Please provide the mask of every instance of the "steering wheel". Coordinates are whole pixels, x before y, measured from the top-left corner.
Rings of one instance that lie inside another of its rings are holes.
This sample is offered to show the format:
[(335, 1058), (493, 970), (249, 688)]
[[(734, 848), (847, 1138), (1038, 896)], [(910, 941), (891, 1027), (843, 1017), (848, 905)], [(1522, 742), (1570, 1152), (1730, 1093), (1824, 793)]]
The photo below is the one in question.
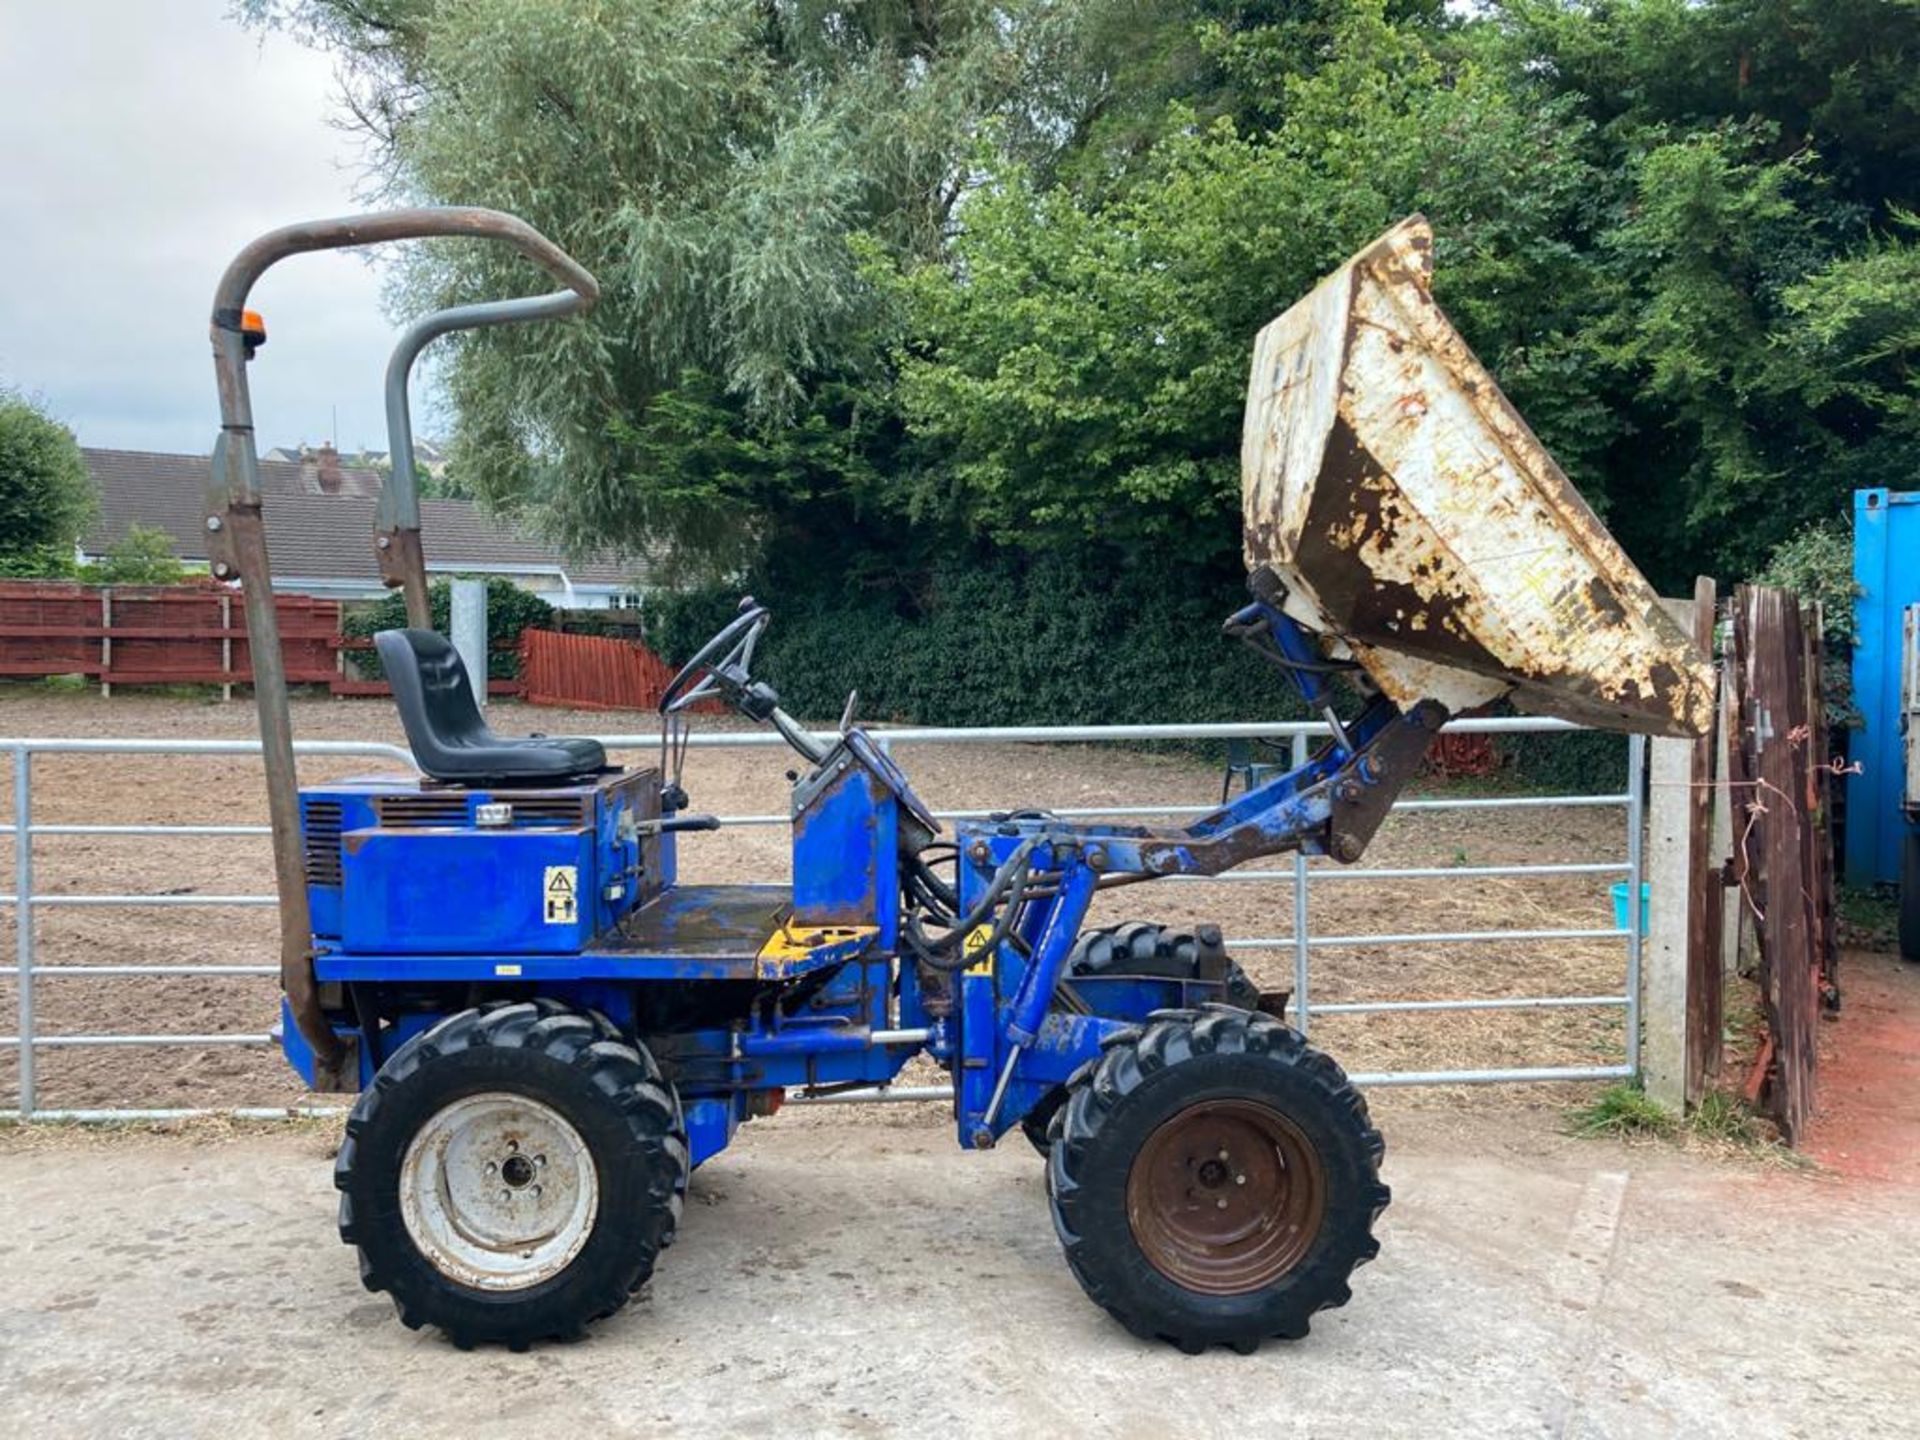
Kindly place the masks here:
[(741, 601), (740, 614), (706, 642), (680, 670), (662, 692), (658, 711), (663, 715), (674, 714), (714, 695), (743, 691), (750, 682), (750, 667), (756, 645), (772, 618), (771, 611), (748, 596)]

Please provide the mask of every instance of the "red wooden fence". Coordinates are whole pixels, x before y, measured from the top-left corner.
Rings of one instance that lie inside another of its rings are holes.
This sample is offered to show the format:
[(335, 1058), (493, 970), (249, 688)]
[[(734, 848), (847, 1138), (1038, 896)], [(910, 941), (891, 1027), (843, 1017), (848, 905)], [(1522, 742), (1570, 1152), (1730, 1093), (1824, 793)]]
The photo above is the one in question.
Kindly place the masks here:
[[(88, 676), (107, 684), (247, 684), (252, 679), (242, 596), (212, 581), (159, 587), (102, 587), (59, 581), (0, 581), (0, 677)], [(594, 710), (653, 709), (675, 671), (638, 642), (528, 629), (521, 638), (522, 680), (489, 680), (490, 695), (522, 694), (533, 703)], [(333, 695), (388, 695), (384, 681), (357, 678), (342, 661), (348, 653), (371, 649), (371, 639), (340, 635), (341, 603), (284, 593), (275, 597), (289, 682), (328, 685)]]
[(523, 697), (531, 703), (591, 710), (647, 710), (656, 707), (675, 670), (638, 642), (529, 629), (521, 635)]
[[(241, 596), (215, 583), (147, 587), (91, 586), (68, 582), (0, 581), (0, 676), (86, 675), (107, 684), (248, 684), (251, 670)], [(335, 650), (340, 618), (340, 603), (295, 594), (275, 597), (288, 679), (295, 683), (332, 683), (338, 674)]]

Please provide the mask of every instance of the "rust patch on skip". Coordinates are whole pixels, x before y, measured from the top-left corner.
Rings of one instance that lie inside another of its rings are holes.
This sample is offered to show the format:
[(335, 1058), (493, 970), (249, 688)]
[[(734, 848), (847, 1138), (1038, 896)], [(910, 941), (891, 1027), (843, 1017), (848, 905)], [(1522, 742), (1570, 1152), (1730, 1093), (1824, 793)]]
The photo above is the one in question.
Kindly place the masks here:
[[(1372, 646), (1385, 646), (1481, 672), (1501, 668), (1456, 610), (1467, 601), (1451, 577), (1449, 560), (1422, 521), (1400, 511), (1395, 487), (1343, 417), (1329, 435), (1321, 476), (1311, 498), (1296, 563), (1303, 574), (1310, 575), (1322, 606), (1342, 619), (1342, 634)], [(1404, 551), (1409, 581), (1388, 577), (1369, 556), (1385, 557)]]

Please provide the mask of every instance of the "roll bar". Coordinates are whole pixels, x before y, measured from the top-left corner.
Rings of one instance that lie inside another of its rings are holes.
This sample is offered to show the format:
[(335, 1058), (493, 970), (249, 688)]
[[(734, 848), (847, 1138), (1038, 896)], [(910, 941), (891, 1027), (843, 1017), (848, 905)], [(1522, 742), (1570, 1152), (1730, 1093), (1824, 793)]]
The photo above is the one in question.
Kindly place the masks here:
[(592, 302), (572, 289), (545, 295), (451, 307), (424, 316), (404, 332), (390, 358), (385, 381), (385, 401), (391, 468), (380, 493), (376, 524), (376, 551), (385, 584), (403, 591), (409, 626), (425, 629), (432, 627), (422, 542), (419, 497), (408, 392), (411, 369), (420, 352), (437, 337), (455, 331), (561, 317), (587, 308)]
[[(403, 423), (407, 373), (420, 347), (447, 329), (584, 312), (598, 300), (599, 284), (585, 268), (532, 226), (505, 212), (475, 207), (421, 207), (297, 223), (262, 235), (234, 256), (215, 289), (210, 331), (221, 418), (206, 509), (211, 568), (216, 577), (240, 579), (265, 767), (280, 918), (280, 974), (290, 1016), (316, 1056), (317, 1089), (357, 1090), (357, 1057), (326, 1020), (312, 971), (311, 930), (285, 668), (273, 599), (246, 366), (259, 342), (258, 332), (250, 332), (245, 304), (253, 286), (272, 265), (295, 254), (433, 237), (468, 237), (507, 242), (565, 287), (549, 295), (456, 308), (427, 317), (407, 332), (388, 372), (389, 421), (392, 425), (396, 365)], [(395, 444), (395, 471), (405, 462), (406, 477), (383, 494), (380, 515), (388, 543), (380, 549), (383, 576), (399, 581), (425, 604), (424, 562), (419, 550), (417, 488), (414, 483), (409, 422), (404, 446)], [(433, 327), (433, 322), (464, 314), (465, 322)]]

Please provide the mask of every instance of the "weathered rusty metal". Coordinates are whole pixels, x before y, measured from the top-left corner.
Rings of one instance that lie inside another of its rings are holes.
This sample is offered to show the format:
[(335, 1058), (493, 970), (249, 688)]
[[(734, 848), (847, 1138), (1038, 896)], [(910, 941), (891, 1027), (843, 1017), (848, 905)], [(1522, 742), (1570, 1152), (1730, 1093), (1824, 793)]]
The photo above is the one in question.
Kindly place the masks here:
[(315, 1054), (317, 1089), (358, 1089), (358, 1066), (351, 1049), (334, 1034), (319, 1001), (312, 971), (310, 912), (305, 882), (289, 704), (261, 512), (261, 496), (247, 369), (259, 336), (250, 330), (244, 307), (254, 283), (275, 263), (294, 254), (418, 238), (466, 236), (510, 243), (566, 287), (572, 308), (588, 308), (598, 299), (599, 284), (585, 268), (527, 223), (503, 212), (473, 207), (407, 209), (299, 223), (262, 235), (237, 253), (221, 277), (213, 301), (210, 332), (221, 417), (206, 518), (214, 575), (241, 580), (266, 776), (281, 925), (280, 975), (291, 1018)]
[(1356, 659), (1396, 704), (1433, 698), (1457, 715), (1509, 695), (1517, 708), (1608, 728), (1672, 735), (1700, 735), (1710, 724), (1714, 690), (1709, 666), (1431, 298), (1432, 233), (1417, 215), (1381, 235), (1259, 334), (1250, 379), (1243, 442), (1244, 542), (1248, 567), (1270, 566), (1287, 586), (1287, 611)]
[(409, 628), (432, 629), (431, 607), (420, 531), (417, 525), (410, 527), (375, 528), (376, 557), (383, 583), (388, 589), (401, 589)]
[(1329, 1181), (1320, 1152), (1295, 1121), (1268, 1105), (1245, 1099), (1204, 1099), (1171, 1116), (1149, 1135), (1129, 1168), (1125, 1210), (1135, 1239), (1149, 1265), (1174, 1283), (1201, 1294), (1228, 1297), (1260, 1291), (1303, 1263), (1320, 1234), (1328, 1204)]

